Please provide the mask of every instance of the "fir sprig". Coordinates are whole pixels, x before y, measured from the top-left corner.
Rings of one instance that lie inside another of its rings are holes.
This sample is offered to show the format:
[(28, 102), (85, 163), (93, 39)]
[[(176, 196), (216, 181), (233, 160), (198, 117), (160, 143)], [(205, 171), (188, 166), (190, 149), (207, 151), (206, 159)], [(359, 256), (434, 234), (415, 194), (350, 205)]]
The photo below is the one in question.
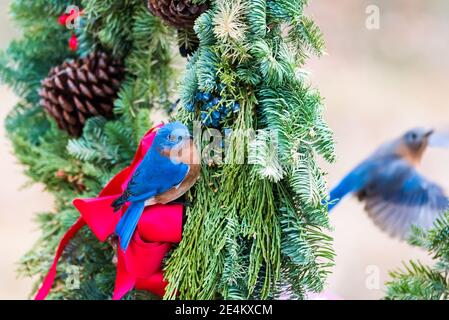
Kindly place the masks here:
[(429, 251), (435, 261), (435, 265), (432, 267), (424, 265), (418, 261), (411, 261), (404, 264), (403, 268), (390, 272), (390, 277), (393, 279), (387, 283), (387, 292), (386, 299), (433, 300), (445, 300), (449, 299), (449, 211), (446, 214), (436, 220), (433, 228), (426, 232), (418, 227), (413, 227), (411, 236), (409, 240), (411, 244), (421, 247)]

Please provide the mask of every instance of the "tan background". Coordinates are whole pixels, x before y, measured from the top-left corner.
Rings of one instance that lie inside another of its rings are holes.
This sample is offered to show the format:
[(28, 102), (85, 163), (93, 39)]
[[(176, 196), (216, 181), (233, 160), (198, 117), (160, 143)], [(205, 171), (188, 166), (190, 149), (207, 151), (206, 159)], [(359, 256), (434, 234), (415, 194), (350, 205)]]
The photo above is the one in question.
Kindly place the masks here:
[[(314, 16), (325, 34), (328, 55), (319, 60), (313, 59), (305, 68), (310, 71), (314, 85), (319, 88), (326, 100), (327, 110), (326, 118), (335, 132), (339, 157), (336, 166), (326, 165), (331, 185), (335, 184), (338, 179), (379, 144), (413, 126), (420, 125), (443, 127), (448, 126), (449, 74), (448, 12), (449, 4), (443, 0), (426, 1), (416, 0), (370, 0), (314, 0), (307, 11)], [(333, 211), (331, 219), (334, 226), (335, 246), (337, 257), (333, 275), (329, 279), (328, 291), (345, 299), (377, 299), (382, 297), (388, 270), (400, 266), (401, 261), (416, 258), (430, 262), (425, 252), (389, 238), (374, 227), (363, 212), (362, 206), (353, 199), (348, 199)], [(38, 235), (35, 225), (32, 221), (34, 213), (51, 208), (52, 204), (51, 198), (38, 184), (23, 190), (19, 188), (27, 181), (12, 155), (2, 126), (0, 130), (0, 176), (3, 182), (0, 187), (0, 299), (28, 298), (31, 282), (27, 279), (17, 279), (15, 273), (16, 263), (23, 253), (30, 248)], [(449, 152), (433, 150), (427, 154), (421, 170), (449, 190)], [(5, 48), (10, 38), (18, 33), (7, 19), (7, 0), (2, 0), (0, 4), (0, 47)], [(380, 29), (370, 31), (365, 28), (366, 6), (374, 3), (380, 7)], [(7, 88), (0, 87), (0, 122), (14, 103), (16, 98)]]
[[(17, 163), (11, 152), (11, 147), (5, 136), (3, 121), (9, 111), (17, 100), (12, 92), (4, 86), (0, 85), (0, 175), (2, 183), (0, 185), (0, 299), (27, 299), (31, 288), (31, 280), (17, 277), (16, 273), (17, 263), (21, 256), (30, 249), (39, 235), (37, 227), (32, 221), (34, 213), (52, 208), (52, 197), (43, 191), (43, 185), (36, 185), (26, 188), (21, 188), (29, 181), (22, 173), (22, 169)], [(0, 49), (5, 49), (9, 41), (19, 33), (8, 19), (7, 8), (10, 1), (0, 0)]]
[[(326, 100), (328, 122), (335, 132), (337, 142), (338, 162), (333, 166), (328, 166), (329, 182), (332, 187), (349, 170), (372, 151), (380, 143), (414, 126), (449, 127), (449, 84), (447, 77), (449, 70), (448, 14), (449, 5), (448, 1), (393, 0), (374, 1), (352, 0), (313, 0), (308, 11), (313, 14), (325, 34), (328, 55), (319, 60), (314, 59), (306, 68), (312, 73), (312, 80)], [(430, 261), (425, 252), (390, 238), (379, 231), (364, 214), (362, 205), (354, 199), (347, 199), (332, 212), (331, 219), (335, 229), (336, 266), (329, 280), (329, 291), (348, 299), (376, 299), (383, 296), (383, 283), (388, 279), (387, 271), (400, 266), (402, 261), (417, 257), (423, 261)], [(433, 150), (427, 153), (422, 165), (422, 172), (442, 184), (449, 192), (449, 151)], [(380, 7), (380, 29), (368, 31), (365, 27), (365, 8), (373, 3)], [(376, 269), (379, 273), (380, 288), (375, 290)]]

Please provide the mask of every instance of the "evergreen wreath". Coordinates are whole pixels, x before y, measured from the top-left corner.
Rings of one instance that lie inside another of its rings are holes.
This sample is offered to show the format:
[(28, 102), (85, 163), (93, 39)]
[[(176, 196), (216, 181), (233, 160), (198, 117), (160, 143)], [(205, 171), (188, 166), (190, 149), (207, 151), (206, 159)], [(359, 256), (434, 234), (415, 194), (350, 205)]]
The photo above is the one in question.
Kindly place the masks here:
[[(303, 13), (307, 0), (208, 0), (208, 9), (196, 19), (194, 29), (200, 46), (187, 61), (187, 66), (178, 94), (176, 88), (180, 58), (173, 54), (177, 41), (177, 31), (149, 12), (146, 0), (77, 0), (70, 3), (83, 8), (81, 28), (77, 29), (78, 49), (75, 53), (66, 45), (71, 32), (57, 23), (58, 16), (66, 10), (67, 0), (13, 0), (10, 12), (23, 29), (23, 37), (13, 42), (0, 57), (0, 74), (3, 81), (11, 86), (21, 99), (7, 119), (6, 127), (16, 155), (33, 181), (42, 182), (55, 197), (55, 208), (36, 216), (43, 234), (34, 247), (21, 261), (21, 273), (29, 276), (44, 275), (49, 266), (58, 241), (79, 214), (71, 204), (73, 198), (95, 196), (109, 179), (129, 164), (140, 139), (150, 127), (150, 114), (156, 110), (167, 111), (180, 96), (179, 111), (173, 116), (191, 127), (198, 120), (207, 128), (216, 128), (227, 134), (230, 143), (239, 139), (238, 132), (265, 130), (277, 132), (280, 157), (271, 157), (264, 145), (267, 139), (256, 139), (260, 152), (251, 159), (252, 164), (219, 164), (203, 167), (201, 179), (186, 197), (193, 205), (188, 208), (182, 241), (165, 261), (165, 277), (169, 281), (165, 299), (215, 299), (276, 298), (281, 293), (290, 293), (293, 298), (303, 298), (306, 292), (322, 290), (334, 258), (327, 210), (324, 174), (317, 164), (317, 155), (332, 163), (335, 159), (333, 135), (323, 119), (322, 99), (301, 70), (309, 54), (322, 55), (324, 46), (319, 28)], [(47, 115), (39, 103), (40, 84), (52, 68), (69, 60), (85, 57), (98, 49), (124, 62), (125, 73), (115, 101), (112, 118), (92, 117), (86, 120), (81, 136), (74, 138), (59, 130), (55, 121)], [(60, 267), (59, 283), (49, 296), (54, 299), (104, 299), (109, 297), (114, 281), (113, 249), (108, 245), (99, 243), (89, 230), (83, 229), (66, 251)], [(80, 267), (81, 288), (75, 291), (64, 284), (73, 265)], [(149, 299), (151, 294), (133, 290), (126, 299)], [(230, 148), (228, 155), (231, 159), (239, 156), (236, 149)], [(192, 0), (193, 5), (205, 4), (205, 0)]]

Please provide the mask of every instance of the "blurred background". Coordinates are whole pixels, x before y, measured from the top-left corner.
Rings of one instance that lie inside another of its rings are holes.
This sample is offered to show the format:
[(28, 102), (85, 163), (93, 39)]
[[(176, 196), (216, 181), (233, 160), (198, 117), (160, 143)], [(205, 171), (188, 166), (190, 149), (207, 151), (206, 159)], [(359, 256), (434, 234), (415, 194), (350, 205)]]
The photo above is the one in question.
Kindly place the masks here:
[[(18, 164), (12, 153), (11, 147), (6, 137), (3, 123), (6, 116), (17, 100), (11, 90), (0, 84), (0, 176), (3, 182), (0, 186), (0, 299), (28, 299), (31, 290), (32, 280), (28, 278), (18, 278), (16, 271), (19, 260), (24, 253), (32, 248), (39, 235), (38, 228), (33, 222), (34, 213), (47, 210), (54, 205), (50, 195), (44, 192), (43, 185), (33, 185), (23, 188), (29, 181), (23, 173), (23, 168)], [(12, 24), (8, 15), (8, 7), (11, 0), (0, 0), (0, 50), (6, 49), (10, 40), (20, 35), (18, 28)]]
[[(449, 127), (449, 80), (449, 40), (449, 2), (442, 0), (338, 0), (314, 0), (306, 12), (314, 17), (324, 33), (327, 45), (327, 55), (319, 59), (313, 58), (304, 68), (309, 71), (313, 85), (319, 89), (327, 105), (326, 118), (335, 133), (337, 144), (338, 162), (334, 165), (324, 165), (327, 172), (330, 186), (336, 184), (341, 177), (381, 143), (402, 133), (413, 126)], [(356, 199), (346, 199), (332, 213), (331, 220), (334, 227), (335, 249), (337, 254), (334, 272), (329, 278), (327, 291), (344, 299), (378, 299), (383, 297), (389, 270), (400, 267), (402, 262), (413, 258), (428, 263), (432, 262), (425, 252), (389, 237), (377, 229), (371, 222)], [(33, 220), (34, 213), (50, 209), (53, 201), (40, 184), (21, 189), (28, 181), (13, 156), (2, 125), (0, 129), (0, 176), (4, 182), (0, 185), (0, 299), (28, 299), (31, 288), (31, 280), (18, 278), (15, 271), (20, 258), (32, 245), (39, 235)], [(420, 169), (423, 173), (440, 184), (449, 192), (449, 152), (442, 150), (429, 150)], [(5, 49), (10, 40), (20, 34), (17, 29), (10, 21), (8, 15), (9, 0), (0, 0), (0, 48)], [(0, 86), (0, 122), (17, 100), (8, 88)], [(372, 20), (379, 9), (379, 24)]]

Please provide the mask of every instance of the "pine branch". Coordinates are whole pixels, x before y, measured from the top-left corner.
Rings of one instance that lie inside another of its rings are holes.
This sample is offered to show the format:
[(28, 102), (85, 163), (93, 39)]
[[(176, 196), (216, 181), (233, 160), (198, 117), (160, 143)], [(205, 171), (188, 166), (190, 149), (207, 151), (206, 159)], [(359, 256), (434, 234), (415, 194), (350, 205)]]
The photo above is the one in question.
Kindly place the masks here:
[(391, 281), (387, 282), (388, 289), (386, 299), (402, 299), (425, 300), (447, 300), (449, 297), (449, 257), (448, 253), (449, 243), (449, 211), (434, 222), (434, 227), (427, 232), (414, 226), (410, 242), (411, 244), (420, 246), (429, 251), (436, 263), (433, 267), (426, 266), (418, 261), (411, 261), (401, 269), (390, 272)]
[[(240, 111), (222, 120), (217, 128), (231, 130), (227, 160), (238, 160), (242, 154), (235, 145), (258, 147), (258, 152), (250, 154), (251, 164), (218, 164), (203, 169), (201, 178), (189, 195), (194, 204), (188, 211), (188, 220), (183, 233), (183, 240), (168, 261), (166, 267), (166, 276), (169, 282), (165, 298), (172, 299), (178, 295), (183, 299), (208, 299), (216, 297), (235, 298), (273, 298), (285, 287), (301, 299), (307, 290), (320, 291), (333, 263), (334, 255), (331, 245), (331, 239), (326, 233), (329, 223), (324, 203), (327, 193), (323, 173), (316, 163), (315, 155), (319, 154), (328, 161), (334, 161), (335, 156), (332, 133), (323, 120), (321, 98), (296, 75), (307, 49), (320, 47), (320, 36), (317, 29), (303, 17), (304, 1), (270, 0), (266, 1), (218, 0), (196, 21), (195, 30), (200, 41), (199, 51), (190, 60), (181, 88), (182, 109), (176, 119), (192, 124), (192, 120), (201, 121), (201, 113), (195, 106), (196, 96), (205, 92), (220, 96), (220, 104), (227, 106), (239, 101)], [(270, 132), (277, 133), (278, 159), (270, 148), (271, 143), (264, 138)], [(246, 130), (265, 132), (253, 142), (248, 142), (246, 136), (239, 135)], [(285, 28), (291, 29), (301, 24), (301, 32), (286, 37)], [(301, 45), (291, 45), (295, 40)]]

